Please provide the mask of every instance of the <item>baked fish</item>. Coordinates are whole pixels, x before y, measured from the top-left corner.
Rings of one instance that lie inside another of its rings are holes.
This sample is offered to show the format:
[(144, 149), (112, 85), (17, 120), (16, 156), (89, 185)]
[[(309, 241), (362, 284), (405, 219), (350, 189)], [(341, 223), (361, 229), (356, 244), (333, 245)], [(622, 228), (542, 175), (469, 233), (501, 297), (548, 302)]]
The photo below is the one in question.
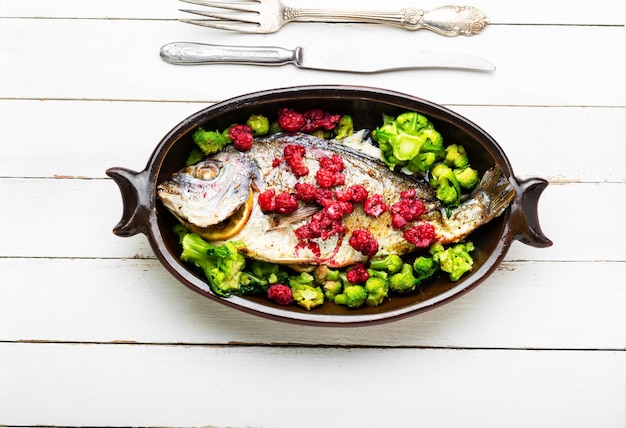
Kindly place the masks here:
[[(431, 224), (437, 240), (444, 244), (460, 241), (480, 226), (501, 215), (515, 197), (515, 189), (499, 169), (488, 170), (471, 194), (455, 209), (446, 209), (438, 200), (434, 189), (414, 177), (390, 170), (382, 161), (340, 143), (305, 134), (280, 133), (257, 139), (249, 151), (241, 152), (230, 146), (194, 165), (183, 169), (157, 186), (157, 193), (164, 206), (191, 230), (211, 241), (238, 241), (243, 244), (242, 253), (250, 258), (293, 266), (300, 266), (325, 264), (332, 267), (342, 267), (365, 261), (373, 254), (354, 248), (349, 239), (355, 231), (367, 231), (377, 244), (377, 255), (406, 254), (416, 250), (416, 245), (406, 239), (405, 231), (414, 224)], [(361, 203), (353, 203), (340, 219), (341, 224), (335, 233), (305, 237), (302, 232), (315, 219), (319, 219), (323, 208), (320, 202), (298, 200), (297, 208), (287, 213), (264, 211), (259, 196), (273, 190), (275, 194), (293, 194), (298, 186), (319, 187), (318, 171), (323, 168), (321, 158), (339, 159), (342, 164), (342, 180), (324, 192), (343, 192), (355, 185), (362, 186), (369, 196), (379, 195), (385, 207), (391, 206), (409, 192), (411, 197), (421, 201), (423, 208), (419, 218), (412, 218), (404, 228), (395, 227), (390, 209), (377, 211), (374, 215)], [(300, 170), (297, 174), (285, 160), (285, 148), (289, 147), (301, 147)], [(238, 227), (231, 227), (234, 218)]]

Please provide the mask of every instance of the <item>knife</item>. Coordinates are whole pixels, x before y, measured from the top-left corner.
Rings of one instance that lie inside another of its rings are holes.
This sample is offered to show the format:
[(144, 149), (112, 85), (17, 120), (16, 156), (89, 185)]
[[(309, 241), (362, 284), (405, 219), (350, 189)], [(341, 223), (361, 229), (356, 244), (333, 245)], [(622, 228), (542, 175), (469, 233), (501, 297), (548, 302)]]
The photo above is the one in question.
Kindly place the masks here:
[(482, 71), (495, 71), (495, 66), (485, 59), (467, 54), (423, 51), (415, 51), (409, 55), (405, 52), (399, 53), (387, 51), (383, 52), (370, 50), (362, 54), (352, 50), (346, 51), (345, 47), (334, 47), (321, 49), (297, 47), (293, 50), (280, 47), (264, 46), (252, 47), (209, 44), (186, 42), (175, 42), (164, 45), (160, 51), (161, 58), (168, 63), (180, 65), (219, 64), (280, 65), (292, 64), (299, 68), (332, 71), (363, 73), (374, 73), (413, 69), (456, 69)]

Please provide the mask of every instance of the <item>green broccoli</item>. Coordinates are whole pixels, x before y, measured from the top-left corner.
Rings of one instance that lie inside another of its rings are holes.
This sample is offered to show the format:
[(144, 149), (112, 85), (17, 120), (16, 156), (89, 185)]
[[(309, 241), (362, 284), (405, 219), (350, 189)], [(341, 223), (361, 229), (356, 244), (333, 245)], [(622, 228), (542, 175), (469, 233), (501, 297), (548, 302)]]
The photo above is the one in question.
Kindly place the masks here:
[(294, 302), (308, 310), (321, 305), (324, 303), (324, 294), (322, 290), (319, 286), (315, 286), (310, 283), (297, 283), (291, 287)]
[(186, 161), (185, 164), (187, 166), (193, 165), (201, 161), (204, 157), (204, 153), (198, 148), (193, 148), (190, 152)]
[(415, 260), (413, 264), (414, 274), (418, 282), (421, 282), (430, 278), (436, 274), (439, 270), (439, 263), (434, 257), (418, 256)]
[(283, 131), (283, 130), (280, 126), (278, 121), (276, 120), (272, 122), (271, 122), (270, 126), (269, 133), (272, 134), (278, 133)]
[(336, 135), (334, 139), (342, 139), (352, 135), (354, 132), (353, 120), (351, 116), (347, 115), (340, 116), (340, 118), (334, 131)]
[(265, 293), (271, 284), (266, 280), (255, 275), (247, 271), (243, 271), (240, 280), (240, 287), (237, 294), (246, 295), (261, 295)]
[(429, 183), (432, 188), (436, 190), (436, 195), (439, 200), (443, 202), (446, 206), (450, 207), (459, 206), (461, 195), (461, 188), (459, 182), (451, 168), (442, 162), (443, 163), (438, 163), (432, 168)]
[(366, 305), (371, 307), (380, 305), (388, 295), (389, 287), (389, 283), (387, 280), (377, 276), (370, 276), (365, 283), (365, 291), (367, 292), (367, 296), (365, 302)]
[(334, 302), (335, 304), (342, 305), (346, 306), (352, 309), (360, 308), (365, 302), (367, 298), (367, 293), (364, 286), (360, 285), (353, 285), (355, 284), (344, 287), (343, 293), (336, 295)]
[(403, 263), (401, 257), (395, 254), (391, 254), (381, 258), (376, 258), (372, 259), (370, 263), (369, 268), (375, 270), (382, 270), (386, 271), (390, 273), (396, 273), (400, 271), (402, 267)]
[(473, 259), (470, 253), (474, 250), (474, 246), (472, 242), (467, 242), (465, 243), (459, 243), (445, 249), (441, 246), (434, 246), (431, 250), (435, 259), (437, 260), (440, 266), (441, 270), (448, 273), (451, 281), (457, 281), (467, 272), (471, 271), (473, 266)]
[[(396, 165), (405, 166), (412, 161), (411, 170), (426, 172), (429, 166), (445, 154), (443, 140), (440, 134), (434, 128), (433, 124), (424, 116), (416, 112), (406, 112), (394, 117), (383, 114), (383, 124), (372, 132), (372, 137), (378, 144), (383, 156), (383, 161), (393, 169)], [(434, 153), (431, 155), (417, 157), (421, 153)]]
[(389, 284), (390, 290), (400, 294), (404, 294), (410, 292), (414, 290), (418, 284), (418, 282), (414, 275), (412, 264), (404, 263), (401, 268), (400, 272), (393, 274), (389, 279)]
[(298, 275), (293, 275), (289, 277), (289, 286), (292, 287), (303, 284), (306, 285), (314, 285), (314, 283), (315, 279), (313, 275), (307, 272), (302, 272)]
[(218, 152), (231, 142), (231, 140), (228, 136), (227, 130), (222, 133), (215, 131), (207, 131), (203, 128), (199, 127), (192, 133), (192, 138), (195, 143), (205, 155), (207, 155)]
[(262, 136), (268, 134), (270, 130), (270, 125), (269, 120), (266, 116), (260, 115), (253, 115), (248, 118), (246, 125), (250, 127), (254, 136)]
[(422, 152), (419, 153), (407, 163), (406, 168), (410, 171), (414, 173), (424, 173), (431, 169), (434, 164), (436, 163), (439, 158), (436, 152)]
[(233, 293), (238, 291), (240, 287), (240, 281), (246, 261), (244, 256), (238, 252), (235, 242), (227, 242), (219, 246), (211, 245), (198, 235), (194, 233), (185, 233), (181, 240), (183, 250), (180, 257), (182, 261), (194, 264), (203, 270), (211, 288), (218, 296), (228, 297)]
[(479, 183), (480, 179), (478, 171), (474, 169), (467, 165), (466, 167), (458, 169), (453, 170), (454, 174), (458, 181), (461, 187), (466, 190), (471, 190)]
[(253, 260), (249, 265), (248, 271), (253, 275), (264, 280), (269, 284), (275, 284), (280, 283), (287, 284), (289, 280), (289, 274), (281, 269), (279, 265), (272, 263), (263, 261)]
[(334, 270), (325, 265), (318, 265), (312, 273), (315, 283), (321, 286), (322, 289), (327, 300), (332, 302), (337, 294), (341, 293), (343, 286), (340, 276), (340, 272), (338, 270)]
[(445, 148), (445, 158), (443, 162), (451, 168), (464, 168), (469, 165), (469, 161), (468, 156), (465, 150), (464, 146), (456, 144), (451, 144)]

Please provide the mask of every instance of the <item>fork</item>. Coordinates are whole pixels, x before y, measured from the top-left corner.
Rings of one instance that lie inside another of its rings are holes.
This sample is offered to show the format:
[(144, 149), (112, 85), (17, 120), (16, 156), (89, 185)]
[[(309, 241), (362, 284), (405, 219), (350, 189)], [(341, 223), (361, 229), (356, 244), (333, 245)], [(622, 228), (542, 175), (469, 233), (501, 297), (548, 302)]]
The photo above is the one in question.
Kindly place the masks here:
[(407, 30), (415, 30), (426, 29), (445, 36), (471, 36), (479, 33), (489, 24), (489, 20), (482, 11), (474, 7), (448, 5), (430, 10), (424, 10), (412, 8), (404, 8), (397, 12), (308, 9), (300, 9), (287, 6), (279, 0), (250, 0), (228, 1), (179, 0), (186, 3), (211, 8), (207, 10), (199, 10), (179, 9), (183, 12), (202, 16), (210, 19), (179, 19), (183, 22), (218, 29), (251, 33), (272, 33), (277, 31), (285, 24), (296, 21), (305, 22), (356, 22), (385, 24), (400, 27)]

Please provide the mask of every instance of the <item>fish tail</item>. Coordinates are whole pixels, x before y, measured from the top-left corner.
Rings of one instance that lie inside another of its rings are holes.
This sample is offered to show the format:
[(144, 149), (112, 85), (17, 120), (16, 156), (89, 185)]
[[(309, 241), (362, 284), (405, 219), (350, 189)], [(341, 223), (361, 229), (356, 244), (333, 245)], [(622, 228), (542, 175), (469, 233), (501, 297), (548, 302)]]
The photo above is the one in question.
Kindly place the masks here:
[(504, 210), (506, 209), (516, 196), (516, 192), (514, 187), (506, 175), (497, 167), (487, 170), (484, 174), (481, 180), (471, 195), (475, 197), (482, 193), (489, 201), (485, 215), (485, 223), (501, 215)]

